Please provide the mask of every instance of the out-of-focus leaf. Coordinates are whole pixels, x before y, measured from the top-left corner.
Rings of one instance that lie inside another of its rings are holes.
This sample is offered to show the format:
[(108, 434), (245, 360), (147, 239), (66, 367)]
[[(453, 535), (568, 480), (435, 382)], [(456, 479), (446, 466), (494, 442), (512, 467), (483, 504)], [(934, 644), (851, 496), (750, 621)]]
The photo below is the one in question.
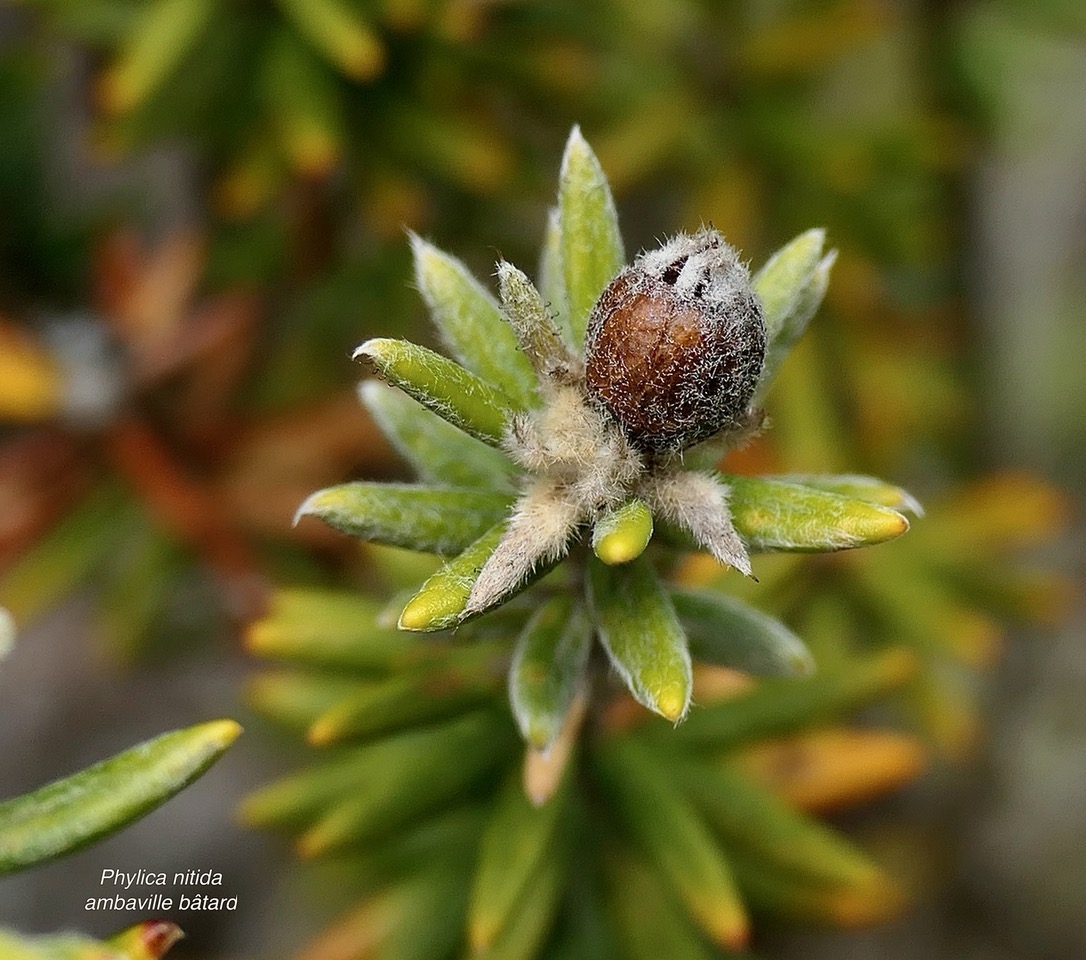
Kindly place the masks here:
[(652, 762), (652, 756), (642, 747), (628, 740), (609, 741), (598, 750), (595, 758), (603, 786), (627, 832), (656, 867), (669, 887), (682, 902), (692, 917), (716, 943), (727, 948), (738, 949), (745, 945), (748, 934), (748, 918), (723, 852), (694, 808), (675, 788), (674, 784), (660, 777)]
[(692, 654), (697, 659), (757, 675), (790, 675), (811, 673), (815, 666), (814, 661), (801, 639), (778, 620), (718, 591), (672, 590), (672, 602), (688, 635)]
[(372, 27), (362, 18), (354, 7), (343, 0), (276, 0), (281, 9), (296, 24), (300, 31), (328, 61), (349, 76), (357, 80), (366, 80), (380, 74), (385, 62), (385, 52)]

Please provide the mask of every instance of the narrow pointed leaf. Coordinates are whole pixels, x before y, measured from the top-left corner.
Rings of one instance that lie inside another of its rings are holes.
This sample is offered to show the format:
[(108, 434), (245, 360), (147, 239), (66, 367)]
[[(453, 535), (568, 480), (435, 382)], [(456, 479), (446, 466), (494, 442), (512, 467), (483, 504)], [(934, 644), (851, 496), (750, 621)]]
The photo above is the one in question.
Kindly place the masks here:
[(907, 512), (921, 517), (924, 513), (923, 507), (908, 491), (874, 477), (851, 474), (834, 475), (808, 474), (790, 474), (763, 478), (810, 487), (895, 510), (902, 513)]
[(692, 712), (685, 723), (673, 730), (645, 731), (648, 736), (661, 739), (669, 736), (674, 744), (708, 747), (721, 751), (756, 738), (784, 734), (805, 727), (827, 722), (904, 684), (915, 672), (916, 662), (913, 656), (902, 650), (890, 650), (877, 656), (853, 663), (834, 672), (801, 679), (767, 679), (748, 692)]
[(270, 610), (266, 616), (250, 625), (246, 634), (246, 647), (257, 655), (317, 667), (360, 670), (367, 673), (397, 669), (432, 657), (442, 651), (394, 629), (379, 628), (375, 622), (381, 610), (380, 605), (362, 596), (344, 591), (308, 588), (278, 590), (273, 596)]
[(916, 778), (927, 764), (927, 751), (917, 736), (887, 730), (838, 727), (808, 732), (786, 739), (754, 744), (740, 752), (735, 761), (742, 772), (796, 809), (820, 813), (850, 807), (898, 789)]
[(453, 354), (466, 368), (507, 395), (519, 410), (531, 406), (535, 401), (533, 373), (527, 359), (519, 350), (514, 332), (503, 319), (496, 300), (471, 274), (462, 262), (412, 234), (411, 243), (415, 261), (416, 280), (434, 321)]
[(133, 29), (124, 40), (119, 56), (102, 79), (101, 92), (105, 108), (114, 113), (127, 113), (140, 107), (161, 87), (199, 40), (211, 21), (216, 5), (212, 0), (156, 0), (145, 6)]
[(306, 856), (314, 856), (352, 845), (399, 828), (459, 797), (482, 775), (507, 760), (517, 738), (508, 718), (491, 711), (479, 711), (445, 723), (394, 735), (368, 747), (367, 765), (350, 796), (328, 808), (299, 839), (299, 851)]
[(676, 777), (684, 794), (692, 801), (708, 825), (729, 848), (738, 847), (775, 865), (816, 880), (834, 885), (862, 887), (885, 882), (881, 872), (871, 860), (840, 835), (789, 807), (765, 788), (758, 786), (730, 765), (722, 764), (712, 766), (688, 761), (670, 763), (667, 769)]
[(528, 880), (519, 903), (498, 937), (480, 956), (489, 960), (534, 960), (546, 939), (559, 908), (566, 885), (568, 852), (564, 849), (554, 850)]
[(725, 480), (731, 491), (729, 502), (735, 527), (751, 551), (827, 552), (874, 544), (897, 538), (909, 529), (909, 521), (897, 511), (861, 500), (793, 483), (754, 477), (726, 476)]
[(477, 644), (467, 652), (478, 654), (473, 665), (440, 664), (392, 677), (353, 693), (331, 706), (314, 720), (307, 733), (307, 738), (312, 744), (321, 746), (375, 735), (455, 715), (492, 698), (502, 681), (501, 668), (505, 661), (501, 650)]
[(593, 528), (592, 545), (595, 555), (606, 564), (615, 565), (628, 563), (641, 555), (651, 539), (653, 531), (653, 519), (651, 511), (646, 503), (636, 497), (601, 515)]
[(670, 720), (677, 721), (685, 716), (690, 700), (692, 681), (691, 665), (686, 638), (666, 592), (647, 561), (643, 558), (613, 569), (595, 561), (590, 564), (588, 582), (590, 599), (602, 642), (614, 667), (638, 702)]
[(540, 293), (522, 271), (505, 261), (500, 261), (497, 268), (503, 315), (513, 329), (522, 354), (527, 357), (541, 383), (553, 380), (568, 380), (581, 365), (567, 346), (547, 310)]
[(575, 341), (570, 326), (561, 247), (562, 241), (560, 211), (558, 207), (549, 209), (546, 226), (543, 245), (540, 258), (538, 288), (544, 299), (547, 308), (551, 313), (567, 345), (579, 351), (581, 345)]
[(334, 706), (370, 687), (372, 683), (349, 676), (345, 677), (307, 671), (276, 670), (262, 673), (252, 678), (246, 685), (245, 700), (248, 706), (263, 716), (293, 731), (304, 732), (315, 720)]
[(814, 660), (801, 639), (778, 620), (718, 591), (700, 590), (672, 590), (671, 599), (689, 638), (692, 655), (697, 659), (756, 675), (782, 676), (810, 674), (814, 669)]
[(583, 610), (575, 609), (570, 597), (557, 597), (550, 600), (533, 615), (518, 638), (509, 672), (509, 693), (512, 710), (525, 741), (540, 750), (545, 750), (555, 741), (577, 692), (585, 685), (585, 671), (592, 638), (591, 625)]
[(402, 340), (376, 338), (368, 341), (357, 348), (353, 355), (355, 359), (363, 357), (370, 361), (381, 375), (425, 406), (456, 427), (492, 446), (500, 446), (513, 403), (508, 396), (451, 360), (425, 348)]
[(596, 759), (602, 785), (627, 832), (658, 870), (667, 884), (700, 927), (717, 943), (728, 948), (738, 949), (745, 944), (748, 934), (747, 915), (723, 852), (690, 802), (680, 794), (670, 780), (660, 776), (652, 761), (652, 754), (630, 740), (614, 740), (599, 749)]
[(731, 860), (736, 878), (744, 895), (756, 908), (796, 920), (847, 927), (859, 927), (884, 922), (899, 913), (904, 905), (903, 894), (888, 880), (861, 887), (849, 886), (835, 887), (816, 882), (741, 851), (734, 851)]
[(343, 0), (277, 0), (278, 5), (316, 49), (332, 64), (344, 73), (357, 80), (368, 79), (380, 73), (385, 63), (385, 52), (372, 27), (360, 16), (354, 7)]
[(579, 349), (583, 342), (589, 313), (606, 286), (624, 267), (625, 256), (614, 203), (605, 174), (578, 127), (574, 127), (567, 142), (561, 168), (558, 200), (561, 236), (561, 258), (574, 346)]
[(404, 392), (375, 380), (369, 380), (359, 386), (362, 400), (384, 434), (424, 481), (460, 487), (478, 487), (513, 492), (518, 469), (502, 452), (465, 433), (425, 407)]
[(762, 303), (768, 343), (772, 344), (785, 331), (822, 256), (825, 240), (825, 229), (815, 228), (804, 232), (773, 254), (763, 267), (755, 275), (752, 281), (755, 291)]
[[(467, 620), (464, 615), (473, 586), (480, 572), (506, 532), (507, 523), (503, 521), (492, 528), (456, 557), (449, 560), (426, 581), (400, 614), (399, 627), (403, 630), (429, 632), (449, 628)], [(539, 562), (533, 572), (513, 589), (502, 596), (498, 604), (507, 602), (552, 569), (558, 561)], [(494, 610), (494, 605), (486, 607), (487, 612)]]
[(480, 953), (487, 951), (521, 910), (531, 909), (522, 896), (537, 874), (558, 858), (554, 846), (570, 794), (570, 776), (566, 777), (565, 786), (542, 807), (536, 807), (525, 797), (518, 771), (508, 779), (498, 797), (480, 844), (467, 917), (468, 942), (473, 950)]
[(282, 28), (275, 31), (265, 47), (263, 70), (263, 86), (269, 114), (274, 120), (278, 140), (291, 165), (304, 176), (325, 177), (332, 172), (339, 160), (345, 136), (343, 105), (334, 77), (310, 46), (293, 31)]
[(75, 851), (115, 831), (155, 809), (206, 770), (236, 738), (242, 729), (232, 720), (219, 720), (168, 733), (32, 792), (0, 803), (0, 875)]
[(327, 488), (311, 495), (299, 508), (295, 520), (305, 516), (315, 516), (339, 531), (364, 540), (426, 552), (448, 555), (461, 552), (507, 514), (514, 498), (502, 494), (455, 488), (431, 488), (418, 485), (354, 482)]
[(624, 947), (624, 956), (632, 960), (660, 960), (663, 956), (673, 960), (712, 960), (717, 954), (711, 953), (704, 940), (685, 914), (657, 872), (635, 860), (625, 859), (614, 864), (608, 889), (610, 910), (616, 931)]

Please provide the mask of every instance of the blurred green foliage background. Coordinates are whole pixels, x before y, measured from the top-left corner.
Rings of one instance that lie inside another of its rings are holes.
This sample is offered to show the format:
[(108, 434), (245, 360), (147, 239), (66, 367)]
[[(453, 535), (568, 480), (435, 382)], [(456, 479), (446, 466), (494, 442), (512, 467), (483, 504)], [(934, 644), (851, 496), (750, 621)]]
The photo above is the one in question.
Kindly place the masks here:
[[(25, 0), (0, 4), (0, 600), (28, 632), (0, 670), (4, 795), (103, 753), (102, 730), (157, 729), (195, 702), (229, 712), (245, 665), (232, 637), (264, 608), (272, 582), (369, 583), (380, 574), (367, 554), (311, 525), (291, 531), (292, 511), (311, 489), (350, 477), (398, 476), (402, 468), (355, 402), (349, 350), (371, 335), (429, 338), (411, 276), (404, 227), (432, 238), (486, 277), (497, 254), (531, 268), (564, 138), (580, 122), (612, 181), (631, 250), (675, 229), (712, 221), (754, 263), (801, 230), (821, 224), (840, 253), (825, 306), (771, 398), (772, 431), (728, 465), (735, 470), (872, 472), (911, 489), (930, 510), (905, 539), (874, 555), (767, 564), (743, 595), (790, 621), (827, 662), (869, 647), (906, 644), (922, 655), (920, 676), (896, 706), (929, 746), (935, 771), (874, 826), (927, 905), (894, 928), (850, 940), (769, 938), (766, 955), (1078, 957), (1086, 947), (1086, 810), (1079, 795), (1086, 724), (1077, 711), (1086, 672), (1077, 594), (1086, 419), (1079, 367), (1086, 350), (1086, 14), (1071, 0), (932, 3), (915, 0), (605, 0), (595, 4), (501, 0)], [(47, 872), (0, 886), (0, 919), (29, 929), (81, 924), (72, 876)], [(198, 920), (194, 941), (263, 956), (281, 946), (256, 917)], [(237, 885), (256, 890), (267, 871), (219, 808), (205, 850), (231, 849)], [(271, 740), (265, 766), (223, 786), (223, 808), (281, 761)], [(717, 577), (692, 564), (692, 582)], [(148, 846), (137, 833), (124, 857)]]

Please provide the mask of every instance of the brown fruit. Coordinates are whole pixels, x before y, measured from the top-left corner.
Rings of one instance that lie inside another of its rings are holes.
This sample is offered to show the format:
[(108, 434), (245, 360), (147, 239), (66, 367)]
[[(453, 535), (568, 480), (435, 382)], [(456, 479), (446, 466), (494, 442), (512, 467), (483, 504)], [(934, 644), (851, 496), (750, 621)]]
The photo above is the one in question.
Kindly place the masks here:
[(588, 394), (616, 420), (633, 444), (646, 452), (677, 452), (744, 422), (762, 368), (766, 349), (766, 332), (760, 303), (751, 286), (749, 274), (735, 252), (714, 229), (703, 229), (693, 236), (680, 234), (656, 250), (643, 253), (606, 288), (590, 314), (585, 343), (586, 379)]

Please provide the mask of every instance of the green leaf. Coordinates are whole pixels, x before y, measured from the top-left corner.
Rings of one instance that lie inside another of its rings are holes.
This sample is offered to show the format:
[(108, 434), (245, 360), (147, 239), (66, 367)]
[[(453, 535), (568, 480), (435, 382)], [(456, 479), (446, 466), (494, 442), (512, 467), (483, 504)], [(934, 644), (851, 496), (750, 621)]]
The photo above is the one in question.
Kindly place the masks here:
[(309, 727), (307, 737), (312, 744), (320, 746), (352, 739), (368, 737), (458, 714), (493, 697), (501, 685), (507, 644), (496, 646), (477, 643), (465, 648), (460, 648), (442, 660), (405, 674), (395, 675), (381, 682), (351, 693), (324, 711)]
[(159, 806), (206, 770), (242, 732), (240, 726), (232, 720), (218, 720), (166, 734), (30, 793), (0, 803), (0, 874), (12, 872), (80, 849), (134, 821)]
[(700, 934), (687, 917), (658, 873), (636, 860), (625, 857), (608, 859), (609, 870), (608, 900), (616, 934), (621, 938), (624, 949), (623, 956), (633, 960), (660, 960), (664, 957), (674, 960), (713, 960), (719, 954), (710, 952)]
[(730, 489), (729, 504), (734, 525), (750, 551), (824, 552), (847, 549), (879, 543), (898, 537), (909, 529), (909, 521), (894, 510), (858, 499), (779, 480), (752, 477), (724, 476), (722, 480)]
[(653, 519), (651, 510), (646, 503), (638, 498), (633, 498), (604, 513), (593, 526), (592, 545), (595, 556), (608, 565), (625, 564), (639, 557), (645, 550), (653, 534)]
[(102, 94), (107, 109), (115, 113), (129, 113), (144, 104), (164, 83), (199, 40), (211, 21), (216, 5), (212, 0), (157, 0), (145, 6), (141, 16), (131, 33), (125, 38), (118, 57), (103, 79)]
[(305, 856), (321, 855), (400, 828), (431, 811), (447, 805), (484, 774), (508, 759), (517, 739), (507, 717), (491, 711), (479, 711), (443, 724), (400, 733), (365, 748), (365, 761), (350, 794), (324, 811), (299, 839), (299, 851)]
[(376, 338), (369, 340), (354, 351), (353, 358), (364, 357), (372, 363), (379, 373), (433, 412), (460, 429), (494, 447), (500, 446), (514, 402), (509, 397), (454, 362), (426, 348), (401, 340)]
[(521, 352), (527, 357), (542, 385), (553, 380), (569, 380), (580, 364), (562, 338), (562, 334), (554, 324), (539, 292), (522, 271), (503, 260), (499, 262), (497, 270), (503, 315), (513, 329)]
[(277, 0), (278, 5), (299, 30), (326, 59), (344, 73), (357, 80), (368, 79), (380, 74), (385, 62), (385, 54), (381, 43), (370, 25), (358, 15), (353, 6), (341, 0)]
[(334, 76), (311, 48), (291, 30), (281, 28), (274, 31), (264, 47), (263, 86), (269, 115), (272, 119), (283, 151), (292, 166), (301, 174), (320, 177), (328, 175), (339, 161), (345, 136), (343, 102)]
[(308, 666), (362, 671), (368, 673), (399, 669), (443, 653), (440, 649), (393, 629), (382, 629), (374, 623), (381, 610), (381, 605), (364, 597), (343, 591), (309, 588), (276, 590), (267, 616), (250, 625), (245, 638), (248, 649), (259, 656), (293, 662)]
[(4, 960), (156, 960), (184, 935), (178, 926), (167, 921), (153, 920), (139, 923), (104, 941), (95, 940), (82, 934), (70, 933), (40, 936), (22, 936), (0, 929), (0, 957)]
[(601, 639), (613, 665), (635, 698), (648, 708), (672, 721), (684, 718), (690, 702), (692, 679), (690, 658), (686, 638), (666, 592), (657, 579), (650, 564), (642, 558), (620, 567), (608, 567), (593, 559), (589, 566), (588, 593)]
[(568, 875), (568, 850), (564, 849), (554, 850), (529, 879), (517, 907), (498, 937), (482, 955), (488, 960), (534, 960), (539, 954), (539, 949), (547, 938), (560, 906)]
[(591, 625), (583, 610), (574, 608), (573, 600), (560, 596), (551, 599), (536, 611), (518, 638), (509, 672), (509, 694), (512, 711), (525, 740), (539, 751), (547, 749), (558, 735), (575, 696), (585, 683), (585, 670), (592, 640)]
[(431, 488), (418, 485), (353, 482), (324, 489), (312, 494), (298, 509), (295, 521), (305, 516), (315, 516), (339, 531), (365, 540), (448, 556), (462, 551), (497, 522), (508, 515), (514, 498), (502, 494), (454, 488)]
[[(473, 586), (481, 570), (505, 534), (508, 521), (503, 521), (493, 527), (456, 557), (449, 560), (427, 580), (401, 612), (398, 623), (402, 630), (430, 632), (455, 626), (461, 622)], [(539, 564), (533, 572), (501, 599), (501, 604), (511, 599), (549, 571), (558, 561)], [(495, 608), (489, 607), (487, 613)]]
[(710, 827), (730, 849), (735, 846), (775, 865), (812, 879), (835, 885), (863, 887), (883, 882), (882, 873), (871, 860), (840, 835), (788, 806), (770, 791), (753, 783), (729, 765), (682, 762), (673, 762), (671, 750), (659, 760), (677, 779), (684, 794), (690, 798)]
[(561, 239), (561, 259), (574, 348), (581, 350), (590, 312), (603, 290), (625, 265), (625, 256), (614, 203), (606, 177), (597, 159), (582, 135), (579, 127), (574, 126), (568, 139), (561, 166), (558, 201)]
[(703, 821), (688, 800), (679, 793), (671, 781), (661, 776), (653, 764), (651, 754), (638, 744), (626, 739), (611, 741), (601, 746), (595, 758), (603, 787), (631, 838), (655, 866), (667, 884), (701, 928), (717, 943), (728, 948), (738, 949), (745, 944), (748, 934), (748, 919), (725, 856)]
[(569, 311), (566, 293), (561, 244), (562, 240), (560, 211), (558, 207), (553, 207), (548, 212), (543, 245), (540, 260), (538, 288), (544, 299), (565, 342), (579, 352), (580, 344), (575, 341), (569, 322)]
[(361, 691), (371, 688), (374, 684), (349, 675), (345, 677), (308, 671), (276, 670), (262, 673), (249, 679), (245, 689), (245, 703), (262, 716), (295, 732), (305, 732), (316, 719), (334, 706)]
[(916, 660), (905, 651), (891, 650), (866, 660), (854, 661), (838, 670), (800, 679), (771, 678), (765, 680), (752, 690), (692, 712), (685, 723), (672, 730), (645, 730), (645, 736), (667, 741), (677, 747), (689, 745), (723, 751), (753, 739), (783, 734), (829, 721), (883, 695), (905, 683), (915, 672)]
[(789, 474), (763, 478), (809, 487), (892, 509), (902, 513), (907, 512), (921, 517), (924, 513), (923, 507), (909, 492), (875, 477), (852, 474), (829, 475), (813, 474)]
[(502, 452), (463, 432), (400, 390), (371, 379), (360, 386), (361, 399), (384, 434), (398, 451), (415, 469), (423, 481), (462, 487), (479, 487), (492, 490), (513, 491), (519, 470)]
[(534, 806), (525, 796), (520, 769), (515, 770), (498, 796), (480, 844), (468, 910), (467, 927), (469, 944), (475, 953), (485, 953), (524, 909), (533, 909), (524, 894), (539, 873), (560, 860), (554, 846), (571, 791), (571, 776), (568, 767), (565, 781), (556, 794), (540, 807)]
[(495, 299), (471, 274), (462, 262), (438, 249), (412, 233), (410, 237), (415, 261), (416, 280), (434, 321), (454, 356), (468, 369), (506, 394), (517, 408), (522, 410), (536, 403), (534, 375), (528, 360), (519, 350), (514, 332), (505, 321)]
[(689, 639), (692, 654), (697, 659), (756, 675), (779, 675), (810, 674), (815, 668), (814, 660), (801, 639), (778, 620), (718, 591), (700, 590), (672, 590), (671, 599)]

